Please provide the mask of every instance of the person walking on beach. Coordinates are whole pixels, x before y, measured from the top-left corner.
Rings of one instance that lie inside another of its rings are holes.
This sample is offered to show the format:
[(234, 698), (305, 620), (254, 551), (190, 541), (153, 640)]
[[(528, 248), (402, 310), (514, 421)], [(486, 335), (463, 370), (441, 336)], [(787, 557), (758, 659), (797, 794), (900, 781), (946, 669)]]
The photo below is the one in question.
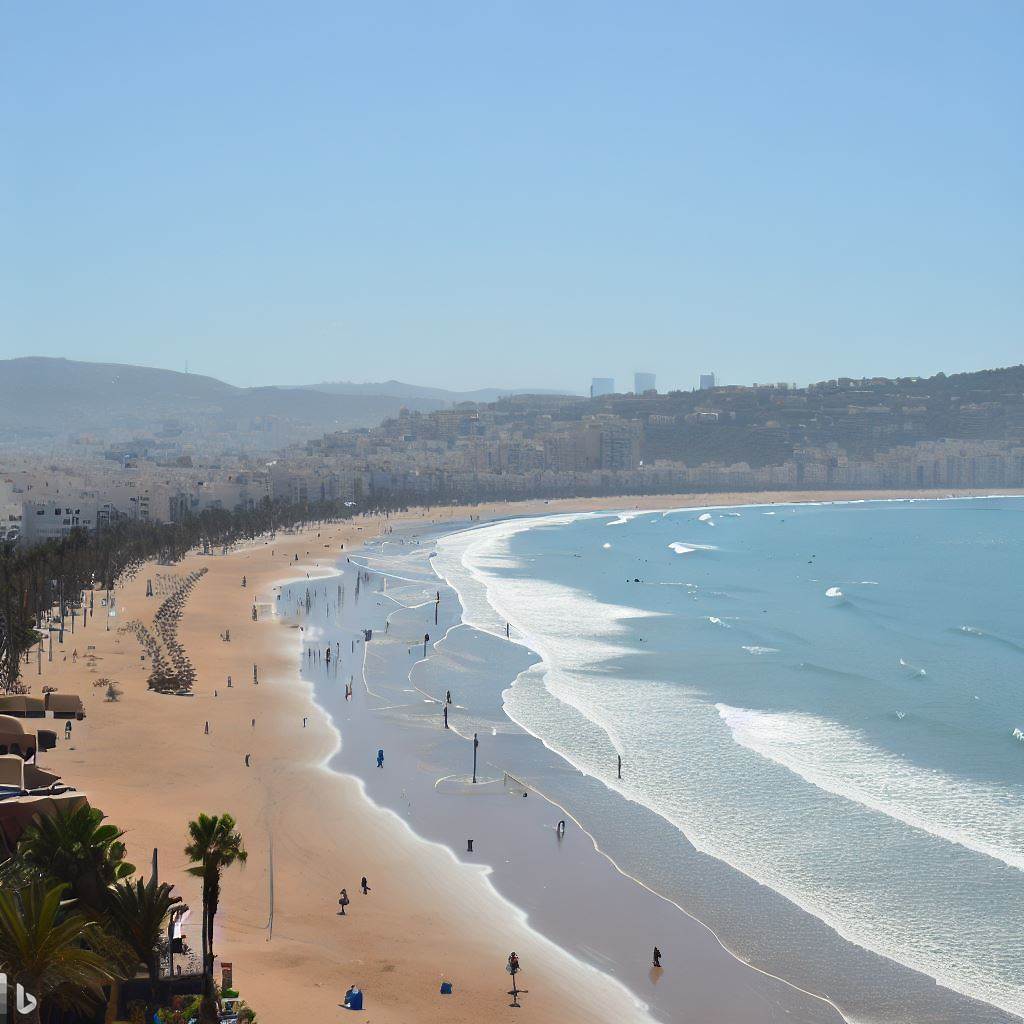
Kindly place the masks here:
[(661, 960), (662, 955), (660, 950), (656, 945), (653, 950), (652, 961), (652, 967), (660, 969), (662, 967)]
[(448, 717), (448, 707), (446, 703), (443, 708), (443, 716), (444, 728), (447, 729), (449, 728)]
[(255, 728), (256, 721), (255, 717), (251, 719), (251, 728)]
[(383, 748), (379, 748), (377, 755), (377, 767), (382, 769), (384, 762), (384, 753)]
[(209, 724), (208, 719), (205, 723), (204, 732), (205, 735), (209, 735)]
[(450, 689), (446, 691), (446, 704), (450, 705), (452, 703), (452, 699)]
[(513, 996), (513, 1005), (517, 1005), (518, 996), (517, 975), (520, 970), (520, 966), (517, 954), (513, 951), (509, 956), (506, 969), (508, 973), (512, 976), (512, 989), (510, 994)]
[(370, 887), (368, 885), (368, 881), (366, 876), (363, 876), (360, 883), (362, 892), (365, 896), (370, 891)]
[(342, 888), (340, 891), (338, 903), (341, 908), (340, 912), (340, 916), (346, 916), (346, 908), (350, 902), (346, 889)]
[(69, 719), (65, 724), (65, 739), (68, 740), (70, 739), (72, 731), (72, 724)]
[(245, 766), (250, 768), (251, 764), (251, 754), (246, 752), (245, 757)]

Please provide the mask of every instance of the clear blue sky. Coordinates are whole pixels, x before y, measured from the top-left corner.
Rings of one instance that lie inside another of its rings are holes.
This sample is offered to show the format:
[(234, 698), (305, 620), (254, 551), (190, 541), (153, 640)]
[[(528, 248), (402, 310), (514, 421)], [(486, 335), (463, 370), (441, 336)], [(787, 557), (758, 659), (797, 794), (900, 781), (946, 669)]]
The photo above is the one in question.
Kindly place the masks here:
[(390, 378), (457, 387), (491, 385), (584, 388), (593, 375), (614, 375), (623, 388), (634, 370), (655, 370), (660, 387), (693, 385), (700, 370), (715, 369), (724, 381), (811, 380), (842, 374), (908, 374), (1012, 364), (1024, 359), (1024, 3), (1005, 2), (479, 3), (55, 3), (6, 5), (0, 52), (0, 356), (39, 354), (185, 368), (245, 385)]

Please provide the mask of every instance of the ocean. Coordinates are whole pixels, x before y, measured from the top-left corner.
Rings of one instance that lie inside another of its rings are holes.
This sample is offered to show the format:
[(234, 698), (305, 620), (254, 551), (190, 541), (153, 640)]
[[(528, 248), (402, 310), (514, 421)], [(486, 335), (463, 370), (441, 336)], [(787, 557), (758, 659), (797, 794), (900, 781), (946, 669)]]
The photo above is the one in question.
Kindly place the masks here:
[[(432, 564), (460, 593), (466, 623), (503, 636), (506, 623), (542, 660), (519, 675), (503, 694), (507, 715), (592, 779), (626, 798), (613, 829), (588, 815), (588, 828), (623, 870), (698, 914), (744, 959), (831, 996), (854, 1017), (867, 1020), (964, 1020), (961, 1002), (934, 997), (922, 1008), (918, 984), (891, 976), (884, 993), (870, 992), (878, 968), (851, 955), (851, 944), (890, 960), (992, 1008), (985, 1020), (1024, 1014), (1024, 965), (1020, 936), (1024, 899), (1024, 607), (1024, 500), (867, 502), (566, 516), (498, 523), (444, 537)], [(729, 866), (778, 897), (749, 906), (750, 889), (718, 885), (717, 873), (678, 863), (678, 832), (702, 855)], [(658, 831), (628, 821), (631, 806), (652, 812), (672, 828)]]
[[(853, 1024), (1006, 1024), (1024, 1017), (1024, 969), (1019, 932), (1024, 909), (1024, 635), (1018, 584), (1024, 569), (1024, 498), (782, 505), (556, 515), (385, 535), (340, 563), (341, 581), (285, 587), (282, 608), (304, 623), (307, 648), (334, 642), (338, 653), (327, 669), (304, 658), (305, 672), (343, 737), (332, 767), (360, 775), (369, 797), (401, 815), (422, 836), (447, 844), (464, 860), (488, 863), (492, 883), (543, 935), (627, 985), (657, 1019), (834, 1022), (837, 1008)], [(661, 981), (649, 978), (644, 960), (653, 937), (673, 966)], [(483, 790), (520, 796), (524, 787), (551, 802), (479, 800)], [(551, 827), (560, 815), (571, 822), (567, 845), (553, 856)], [(400, 759), (393, 774), (371, 768), (378, 745)], [(469, 785), (472, 736), (480, 737), (480, 786)], [(757, 968), (735, 977), (715, 961), (714, 952)], [(446, 690), (452, 692), (451, 731), (439, 729)], [(462, 835), (480, 836), (474, 856), (459, 850)], [(710, 930), (712, 951), (692, 931), (694, 919)], [(340, 695), (345, 680), (357, 687), (356, 700)]]

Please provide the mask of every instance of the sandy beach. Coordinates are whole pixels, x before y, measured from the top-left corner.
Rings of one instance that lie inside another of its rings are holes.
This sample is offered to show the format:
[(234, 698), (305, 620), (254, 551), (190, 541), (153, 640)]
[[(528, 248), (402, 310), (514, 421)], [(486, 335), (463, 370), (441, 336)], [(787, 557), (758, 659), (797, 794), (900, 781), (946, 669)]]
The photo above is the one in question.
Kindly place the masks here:
[[(220, 555), (194, 555), (174, 566), (147, 565), (117, 591), (117, 615), (106, 624), (97, 593), (94, 618), (71, 634), (38, 676), (34, 659), (24, 672), (35, 693), (45, 684), (81, 694), (89, 716), (41, 762), (87, 794), (126, 833), (130, 861), (142, 867), (158, 847), (161, 875), (198, 911), (200, 887), (185, 872), (186, 823), (200, 812), (234, 814), (250, 854), (248, 864), (227, 873), (215, 944), (218, 956), (234, 965), (235, 985), (265, 1023), (336, 1020), (343, 993), (354, 982), (366, 992), (366, 1009), (353, 1020), (489, 1022), (513, 1013), (535, 1021), (639, 1021), (647, 1017), (633, 995), (615, 981), (578, 961), (530, 929), (521, 914), (491, 888), (482, 869), (460, 863), (445, 847), (417, 838), (400, 818), (365, 799), (359, 781), (323, 767), (339, 745), (339, 733), (311, 701), (311, 687), (298, 676), (302, 634), (273, 615), (274, 587), (289, 579), (329, 575), (336, 560), (379, 532), (380, 519), (360, 517), (349, 522), (278, 537)], [(145, 598), (147, 580), (207, 568), (186, 604), (178, 634), (199, 674), (194, 696), (160, 696), (146, 689), (147, 665), (135, 637), (118, 629), (130, 619), (150, 623), (161, 598)], [(891, 492), (788, 492), (567, 500), (410, 511), (401, 518), (425, 523), (570, 511), (905, 497)], [(529, 990), (519, 1011), (510, 1011), (504, 962), (514, 948), (523, 964), (522, 984)], [(124, 694), (116, 703), (106, 702), (96, 679), (116, 679)], [(344, 886), (354, 902), (345, 918), (337, 916), (337, 893)], [(199, 947), (198, 912), (185, 933), (192, 948)], [(270, 849), (275, 867), (271, 938)], [(438, 995), (441, 979), (453, 981), (453, 996)], [(357, 891), (364, 874), (374, 889), (366, 898)], [(917, 492), (913, 497), (940, 497), (946, 493)], [(681, 1006), (679, 1020), (695, 1019)]]

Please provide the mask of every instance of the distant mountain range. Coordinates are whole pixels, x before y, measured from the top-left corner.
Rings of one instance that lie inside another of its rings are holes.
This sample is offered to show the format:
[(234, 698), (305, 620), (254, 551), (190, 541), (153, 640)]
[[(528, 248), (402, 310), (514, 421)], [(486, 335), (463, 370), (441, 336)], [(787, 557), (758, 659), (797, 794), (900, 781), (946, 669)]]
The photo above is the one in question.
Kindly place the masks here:
[(191, 442), (262, 450), (340, 429), (375, 425), (404, 407), (427, 412), (465, 401), (491, 401), (513, 392), (492, 388), (463, 393), (390, 381), (380, 384), (326, 383), (302, 386), (239, 388), (208, 376), (147, 367), (40, 357), (0, 360), (0, 443), (41, 442), (86, 434), (108, 442), (170, 431)]

